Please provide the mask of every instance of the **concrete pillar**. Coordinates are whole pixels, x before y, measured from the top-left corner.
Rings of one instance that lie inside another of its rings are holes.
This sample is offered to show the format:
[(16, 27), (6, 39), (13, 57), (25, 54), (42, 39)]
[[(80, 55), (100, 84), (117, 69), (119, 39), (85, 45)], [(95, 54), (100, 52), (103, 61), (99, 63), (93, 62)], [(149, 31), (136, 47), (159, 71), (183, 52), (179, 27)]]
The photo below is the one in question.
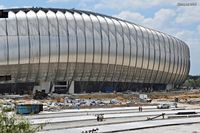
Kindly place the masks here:
[(51, 95), (55, 90), (55, 85), (52, 85), (51, 92), (50, 91)]
[(74, 94), (74, 81), (72, 81), (70, 86), (69, 89), (69, 94)]
[(172, 84), (167, 84), (166, 86), (166, 90), (170, 90), (174, 88), (174, 85)]
[(36, 90), (40, 91), (45, 90), (45, 93), (49, 93), (50, 89), (50, 84), (51, 86), (50, 82), (40, 82), (40, 85), (34, 86), (33, 91), (34, 94)]

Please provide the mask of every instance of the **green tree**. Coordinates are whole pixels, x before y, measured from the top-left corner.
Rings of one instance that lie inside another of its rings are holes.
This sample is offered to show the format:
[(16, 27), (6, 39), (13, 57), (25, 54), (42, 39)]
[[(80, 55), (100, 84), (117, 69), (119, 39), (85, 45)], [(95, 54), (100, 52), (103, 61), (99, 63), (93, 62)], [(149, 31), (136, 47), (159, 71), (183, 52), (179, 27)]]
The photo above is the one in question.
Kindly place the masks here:
[(192, 79), (188, 79), (184, 82), (183, 86), (186, 86), (188, 88), (192, 88), (190, 87), (194, 88), (198, 86), (198, 84), (196, 80)]
[(190, 87), (195, 87), (196, 85), (196, 83), (194, 79), (189, 79)]
[(16, 114), (12, 115), (8, 115), (7, 113), (3, 112), (1, 112), (0, 115), (0, 133), (35, 133), (37, 131), (41, 130), (43, 127), (43, 125), (41, 125), (33, 127), (29, 122), (29, 121), (24, 118), (20, 116), (14, 115)]
[(195, 81), (196, 83), (196, 87), (200, 87), (200, 78), (199, 78)]
[(184, 86), (188, 87), (186, 88), (191, 87), (191, 85), (188, 79), (184, 82), (183, 86)]

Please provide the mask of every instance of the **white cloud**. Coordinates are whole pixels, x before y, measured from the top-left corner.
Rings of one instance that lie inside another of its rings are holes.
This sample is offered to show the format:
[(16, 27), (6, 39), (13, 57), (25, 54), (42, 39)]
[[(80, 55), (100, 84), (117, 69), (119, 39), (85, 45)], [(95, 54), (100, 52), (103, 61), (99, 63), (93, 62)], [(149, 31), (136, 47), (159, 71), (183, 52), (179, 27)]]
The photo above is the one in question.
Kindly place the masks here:
[(99, 9), (111, 9), (120, 10), (130, 8), (133, 10), (140, 9), (149, 8), (161, 5), (167, 5), (165, 6), (173, 5), (177, 5), (177, 2), (180, 0), (165, 0), (167, 1), (159, 0), (152, 0), (154, 1), (148, 0), (122, 0), (124, 1), (118, 0), (102, 0), (94, 6), (96, 7), (94, 8)]
[(199, 49), (200, 51), (200, 39), (192, 40), (191, 38), (191, 40), (186, 42), (189, 46), (190, 50), (191, 64), (190, 74), (195, 75), (200, 75), (199, 66), (200, 66), (200, 62), (199, 60), (200, 56), (199, 51), (200, 53)]
[(115, 15), (115, 17), (127, 20), (132, 21), (134, 23), (138, 23), (138, 24), (144, 21), (144, 15), (143, 17), (140, 13), (127, 11), (123, 11), (121, 12), (117, 15)]
[(175, 36), (181, 39), (186, 41), (189, 40), (195, 36), (195, 32), (194, 31), (186, 30), (180, 30), (182, 31), (177, 31), (177, 34), (176, 32)]
[(77, 4), (82, 3), (93, 2), (93, 0), (49, 0), (46, 2), (51, 3), (55, 3), (68, 2), (76, 2)]
[(172, 31), (173, 29), (169, 29), (170, 25), (172, 25), (173, 21), (170, 20), (173, 20), (175, 18), (176, 14), (174, 10), (170, 9), (161, 9), (155, 13), (153, 17), (146, 17), (141, 14), (137, 12), (123, 11), (121, 12), (117, 15), (114, 16), (117, 17), (127, 20), (128, 20), (134, 23), (143, 25), (144, 26), (151, 28), (161, 30), (162, 28), (162, 31), (166, 29), (166, 30), (170, 31), (170, 30)]
[(73, 0), (48, 0), (47, 2), (51, 3), (64, 2), (69, 2)]
[(97, 1), (92, 0), (47, 0), (47, 3), (56, 4), (58, 3), (69, 4), (70, 7), (71, 5), (71, 9), (72, 8), (82, 9), (87, 10), (85, 9), (89, 10), (87, 9), (91, 10), (91, 7), (92, 9), (96, 2)]
[(4, 5), (0, 5), (0, 9), (5, 9), (6, 7)]
[(199, 15), (200, 11), (200, 7), (199, 6), (196, 6), (192, 7), (182, 7), (177, 10), (178, 14), (177, 19), (176, 17), (176, 22), (182, 24), (189, 24), (196, 23), (200, 23), (200, 13)]
[(197, 28), (198, 33), (200, 34), (200, 25), (198, 25)]
[(153, 18), (146, 18), (143, 22), (143, 24), (149, 26), (153, 28), (156, 28), (161, 29), (166, 27), (166, 25), (169, 25), (175, 16), (176, 14), (174, 10), (170, 9), (161, 9), (157, 12), (156, 12)]

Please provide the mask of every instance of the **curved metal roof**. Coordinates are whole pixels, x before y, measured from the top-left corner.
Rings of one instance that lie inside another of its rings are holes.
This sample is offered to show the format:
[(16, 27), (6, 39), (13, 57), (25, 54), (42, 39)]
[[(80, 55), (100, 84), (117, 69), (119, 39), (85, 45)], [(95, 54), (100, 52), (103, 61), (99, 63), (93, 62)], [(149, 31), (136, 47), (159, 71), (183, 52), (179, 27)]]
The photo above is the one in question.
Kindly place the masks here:
[[(49, 11), (51, 11), (55, 13), (59, 11), (65, 13), (66, 11), (71, 13), (74, 14), (72, 13), (77, 13), (81, 14), (84, 13), (88, 15), (91, 15), (105, 17), (110, 18), (121, 21), (130, 23), (135, 25), (140, 26), (144, 28), (150, 29), (156, 31), (160, 33), (167, 34), (160, 31), (146, 27), (139, 24), (118, 18), (114, 17), (99, 13), (90, 11), (76, 9), (74, 8), (70, 9), (60, 8), (51, 8), (35, 7), (32, 7), (28, 8), (16, 8), (4, 9), (0, 10), (0, 19), (3, 13), (9, 13), (7, 12), (11, 11), (15, 13), (19, 13), (17, 12), (22, 11), (26, 13), (30, 11), (32, 11), (37, 12), (41, 10), (45, 12), (46, 14)], [(168, 34), (167, 35), (174, 38), (175, 37)], [(175, 39), (177, 39), (182, 42), (183, 42), (183, 41), (177, 38)]]

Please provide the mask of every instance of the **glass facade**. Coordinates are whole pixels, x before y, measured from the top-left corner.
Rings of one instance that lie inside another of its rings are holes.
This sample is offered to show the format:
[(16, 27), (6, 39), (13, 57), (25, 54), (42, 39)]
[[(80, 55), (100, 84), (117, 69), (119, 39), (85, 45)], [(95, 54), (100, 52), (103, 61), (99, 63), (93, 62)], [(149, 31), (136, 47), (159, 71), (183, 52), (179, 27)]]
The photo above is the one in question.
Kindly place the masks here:
[(172, 36), (119, 19), (99, 14), (83, 11), (61, 9), (63, 10), (33, 8), (29, 10), (17, 9), (19, 10), (8, 10), (8, 18), (0, 18), (0, 66), (1, 68), (0, 75), (11, 75), (13, 81), (20, 81), (24, 82), (29, 81), (65, 81), (69, 80), (80, 81), (98, 81), (121, 82), (149, 83), (162, 84), (179, 84), (185, 81), (189, 72), (190, 66), (190, 58), (188, 46), (182, 41)]

